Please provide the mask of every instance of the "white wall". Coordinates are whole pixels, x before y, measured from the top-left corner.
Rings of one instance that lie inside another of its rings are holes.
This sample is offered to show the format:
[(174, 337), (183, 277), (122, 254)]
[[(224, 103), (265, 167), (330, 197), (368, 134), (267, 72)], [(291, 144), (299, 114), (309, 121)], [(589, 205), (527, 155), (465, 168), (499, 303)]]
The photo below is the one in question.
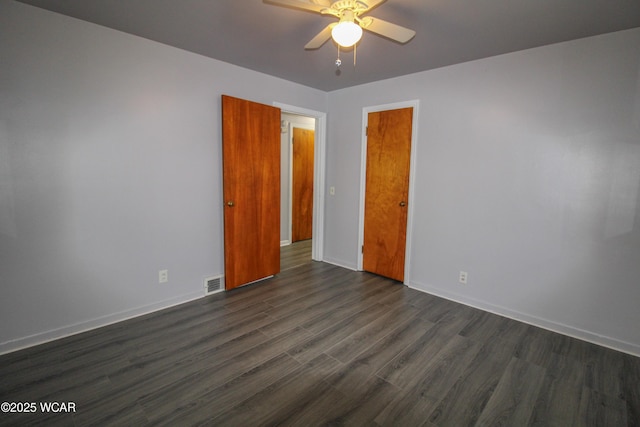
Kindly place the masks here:
[[(325, 199), (325, 259), (355, 269), (357, 252), (362, 107), (420, 99), (415, 198), (409, 202), (414, 215), (411, 286), (640, 355), (640, 285), (640, 77), (640, 28), (491, 58), (330, 93), (325, 93), (16, 2), (0, 2), (0, 353), (201, 296), (203, 277), (222, 273), (222, 208), (220, 158), (220, 95), (224, 93), (270, 104), (275, 101), (319, 111), (328, 111), (327, 188), (335, 186), (336, 194)], [(469, 285), (458, 285), (456, 275), (463, 269), (469, 272)], [(170, 283), (159, 286), (157, 272), (168, 268)]]
[(291, 151), (292, 129), (294, 127), (313, 130), (315, 129), (315, 119), (312, 117), (307, 117), (294, 114), (282, 113), (283, 126), (281, 136), (281, 155), (282, 159), (281, 164), (281, 244), (291, 244), (291, 169), (292, 165), (291, 160)]
[[(227, 94), (269, 104), (275, 101), (318, 111), (326, 111), (326, 93), (105, 28), (14, 2), (2, 1), (0, 9), (0, 353), (202, 296), (203, 278), (223, 273), (220, 94)], [(169, 269), (169, 284), (158, 285), (159, 269)]]
[[(415, 196), (410, 205), (415, 217), (409, 286), (640, 355), (640, 132), (640, 28), (490, 58), (329, 93), (329, 118), (327, 187), (336, 186), (336, 195), (326, 197), (325, 260), (353, 268), (357, 265), (362, 111), (364, 107), (416, 99), (420, 101)], [(457, 284), (460, 269), (469, 272), (469, 285)]]

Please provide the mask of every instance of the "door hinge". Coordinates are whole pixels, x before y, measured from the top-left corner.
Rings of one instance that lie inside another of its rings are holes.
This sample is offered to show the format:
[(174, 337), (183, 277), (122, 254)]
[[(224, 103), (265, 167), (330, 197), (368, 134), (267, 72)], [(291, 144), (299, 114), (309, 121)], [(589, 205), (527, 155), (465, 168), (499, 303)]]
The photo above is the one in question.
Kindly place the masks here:
[(366, 126), (365, 132), (365, 136), (368, 136), (368, 126)]
[(362, 245), (361, 248), (361, 253), (364, 253), (364, 245)]

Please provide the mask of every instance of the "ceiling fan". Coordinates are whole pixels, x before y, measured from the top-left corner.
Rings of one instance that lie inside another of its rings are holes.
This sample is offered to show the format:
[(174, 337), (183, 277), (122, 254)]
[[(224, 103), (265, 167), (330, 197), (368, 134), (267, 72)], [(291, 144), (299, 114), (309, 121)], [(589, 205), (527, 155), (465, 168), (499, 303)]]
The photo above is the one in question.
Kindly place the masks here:
[(356, 44), (360, 39), (364, 29), (401, 43), (405, 43), (412, 39), (416, 34), (413, 30), (373, 17), (360, 17), (387, 0), (339, 0), (335, 1), (329, 0), (262, 0), (266, 3), (302, 9), (337, 17), (339, 21), (330, 24), (326, 27), (305, 45), (305, 49), (318, 49), (331, 38), (340, 46), (347, 48)]

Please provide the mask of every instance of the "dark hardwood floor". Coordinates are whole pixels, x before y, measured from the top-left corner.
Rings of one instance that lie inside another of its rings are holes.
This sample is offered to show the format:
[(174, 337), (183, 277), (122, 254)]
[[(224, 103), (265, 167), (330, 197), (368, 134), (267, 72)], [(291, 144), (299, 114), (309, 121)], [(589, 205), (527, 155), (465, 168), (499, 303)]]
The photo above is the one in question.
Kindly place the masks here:
[(283, 270), (276, 278), (56, 341), (0, 357), (0, 402), (74, 402), (76, 413), (0, 413), (0, 425), (216, 425), (242, 426), (275, 425), (520, 426), (640, 426), (640, 359), (419, 292), (380, 277), (310, 260), (310, 255), (285, 265), (285, 258), (295, 259), (294, 248), (283, 248)]
[(280, 263), (281, 271), (284, 271), (312, 261), (312, 239), (307, 240), (299, 241), (289, 245), (280, 247), (281, 262)]

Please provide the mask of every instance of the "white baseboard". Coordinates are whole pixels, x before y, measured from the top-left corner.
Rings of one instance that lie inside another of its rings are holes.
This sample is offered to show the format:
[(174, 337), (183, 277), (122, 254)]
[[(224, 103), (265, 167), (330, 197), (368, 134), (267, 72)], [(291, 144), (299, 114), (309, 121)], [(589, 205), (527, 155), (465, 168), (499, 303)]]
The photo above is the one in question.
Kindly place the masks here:
[(89, 320), (36, 334), (0, 343), (0, 355), (4, 354), (63, 338), (85, 332), (144, 315), (194, 300), (205, 296), (203, 292), (199, 291), (155, 303)]
[[(634, 355), (640, 357), (640, 345), (597, 334), (570, 326), (491, 304), (484, 301), (466, 297), (458, 294), (443, 291), (420, 283), (413, 282), (407, 285), (413, 289), (440, 297), (538, 327), (602, 346)], [(202, 292), (195, 292), (122, 312), (111, 314), (87, 321), (63, 327), (21, 338), (0, 343), (0, 355), (81, 333), (164, 309), (204, 297)], [(323, 261), (327, 263), (351, 270), (357, 271), (355, 266), (346, 264), (341, 261), (328, 258)]]
[(441, 290), (421, 283), (413, 282), (407, 286), (413, 289), (440, 297), (472, 307), (541, 328), (598, 345), (640, 357), (640, 345), (620, 340), (552, 321), (525, 313), (515, 311), (505, 307), (494, 305), (484, 301)]
[(281, 248), (283, 246), (287, 246), (291, 244), (291, 241), (289, 240), (282, 240), (280, 243)]
[(342, 261), (330, 258), (325, 257), (322, 261), (336, 266), (348, 269), (354, 271), (358, 271), (357, 266), (354, 264), (347, 264)]

